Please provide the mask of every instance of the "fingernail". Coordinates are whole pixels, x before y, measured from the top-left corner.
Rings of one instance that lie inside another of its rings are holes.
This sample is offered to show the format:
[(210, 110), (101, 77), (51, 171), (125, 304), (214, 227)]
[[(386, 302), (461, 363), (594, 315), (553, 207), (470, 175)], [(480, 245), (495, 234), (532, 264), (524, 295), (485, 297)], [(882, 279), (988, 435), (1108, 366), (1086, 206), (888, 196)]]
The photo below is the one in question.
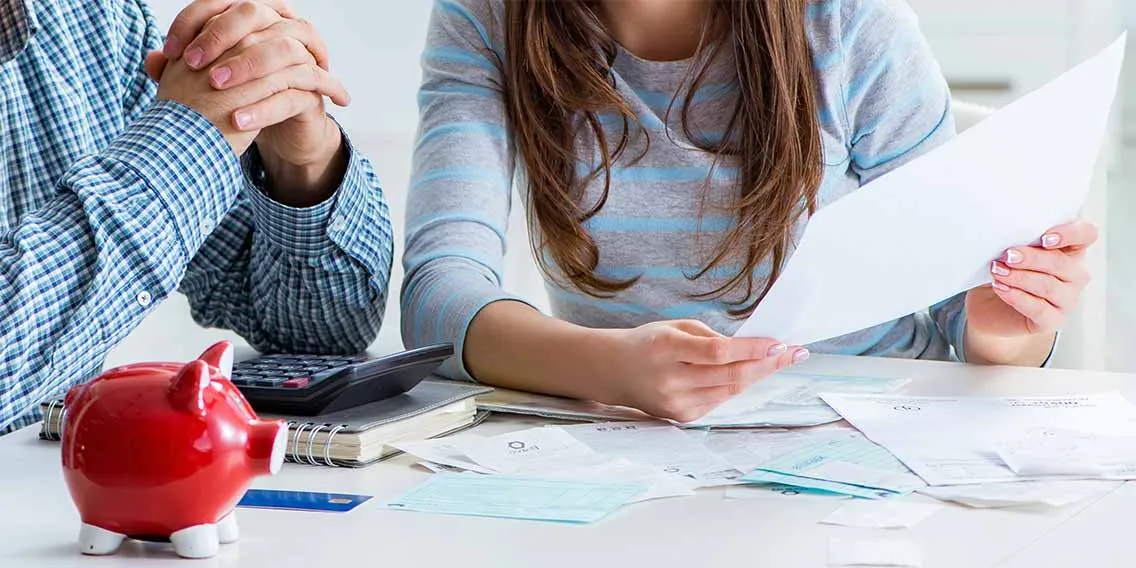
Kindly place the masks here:
[(767, 356), (773, 357), (779, 355), (783, 353), (787, 350), (787, 345), (783, 344), (778, 343), (778, 344), (773, 345), (768, 348)]
[(239, 128), (244, 128), (248, 126), (252, 122), (253, 118), (251, 113), (242, 111), (237, 113), (235, 119), (237, 124)]
[(185, 54), (185, 58), (188, 66), (196, 70), (200, 65), (204, 56), (204, 52), (201, 48), (195, 47), (188, 50)]
[(1023, 258), (1022, 253), (1018, 251), (1013, 249), (1008, 249), (1005, 254), (1005, 260), (1006, 264), (1016, 264), (1021, 262)]
[(807, 349), (800, 349), (794, 353), (793, 358), (793, 363), (799, 363), (804, 361), (808, 359), (810, 354)]
[(163, 53), (168, 58), (174, 58), (181, 46), (180, 41), (176, 36), (167, 36), (167, 39), (163, 47)]
[(993, 274), (1000, 276), (1009, 276), (1011, 272), (996, 261), (992, 263), (991, 270)]
[(1043, 247), (1048, 248), (1052, 248), (1058, 246), (1060, 242), (1060, 235), (1051, 233), (1043, 236), (1041, 240)]
[(995, 281), (993, 282), (992, 283), (992, 287), (998, 290), (1003, 291), (1009, 291), (1010, 289), (1009, 287), (1004, 284), (1003, 284), (999, 282)]
[(230, 68), (223, 66), (213, 70), (211, 76), (217, 87), (223, 87), (226, 82), (230, 79), (232, 74)]

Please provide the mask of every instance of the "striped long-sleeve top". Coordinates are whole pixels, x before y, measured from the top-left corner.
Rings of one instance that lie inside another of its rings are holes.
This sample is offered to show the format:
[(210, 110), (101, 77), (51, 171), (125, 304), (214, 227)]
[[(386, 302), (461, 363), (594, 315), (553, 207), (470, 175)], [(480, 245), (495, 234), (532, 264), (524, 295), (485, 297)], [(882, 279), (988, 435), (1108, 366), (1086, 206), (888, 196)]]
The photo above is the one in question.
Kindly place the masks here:
[[(402, 334), (407, 346), (452, 341), (459, 351), (443, 369), (450, 377), (472, 379), (460, 363), (467, 329), (475, 315), (491, 302), (514, 298), (501, 288), (507, 224), (514, 178), (523, 201), (529, 193), (507, 124), (504, 97), (503, 0), (436, 0), (429, 28), (419, 97), (420, 123), (409, 198), (402, 298)], [(545, 279), (554, 317), (592, 328), (625, 328), (657, 320), (694, 318), (727, 335), (742, 323), (723, 300), (738, 300), (736, 295), (717, 300), (694, 300), (693, 296), (716, 289), (739, 269), (726, 265), (694, 280), (687, 278), (703, 268), (722, 236), (736, 221), (727, 208), (737, 196), (737, 169), (692, 145), (676, 110), (691, 96), (692, 138), (721, 136), (737, 96), (734, 61), (726, 55), (711, 63), (709, 79), (694, 93), (685, 79), (692, 61), (648, 62), (620, 48), (612, 68), (614, 83), (645, 130), (631, 129), (631, 144), (613, 170), (610, 196), (600, 212), (584, 224), (599, 248), (598, 274), (615, 279), (640, 278), (633, 286), (611, 298), (594, 298), (565, 285), (560, 273)], [(807, 31), (812, 54), (823, 143), (824, 175), (818, 198), (822, 207), (955, 136), (948, 87), (910, 8), (901, 0), (815, 0), (807, 6)], [(962, 294), (918, 313), (808, 347), (814, 352), (940, 359), (961, 355), (966, 321)], [(589, 132), (577, 139), (580, 172), (591, 170), (598, 145)], [(602, 192), (602, 177), (585, 189), (583, 208), (589, 207)], [(621, 134), (620, 118), (606, 115), (608, 137)], [(767, 262), (757, 268), (758, 291), (771, 268)], [(802, 219), (796, 228), (798, 237), (808, 219)]]

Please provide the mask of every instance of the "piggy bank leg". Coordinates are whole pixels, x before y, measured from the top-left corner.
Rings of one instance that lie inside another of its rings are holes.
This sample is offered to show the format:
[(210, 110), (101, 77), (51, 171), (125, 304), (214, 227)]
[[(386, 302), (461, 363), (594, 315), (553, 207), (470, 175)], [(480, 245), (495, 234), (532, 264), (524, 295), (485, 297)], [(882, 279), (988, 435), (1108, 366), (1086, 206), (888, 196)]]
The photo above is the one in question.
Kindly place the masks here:
[(206, 558), (214, 556), (219, 551), (219, 544), (218, 531), (216, 525), (210, 524), (204, 524), (185, 528), (173, 533), (170, 537), (175, 553), (182, 557), (191, 558)]
[(235, 542), (239, 539), (239, 529), (237, 523), (235, 511), (231, 511), (217, 523), (217, 530), (220, 544), (227, 544)]
[(80, 549), (83, 554), (92, 555), (104, 555), (113, 554), (119, 547), (125, 538), (124, 535), (112, 532), (86, 523), (82, 523), (79, 538)]

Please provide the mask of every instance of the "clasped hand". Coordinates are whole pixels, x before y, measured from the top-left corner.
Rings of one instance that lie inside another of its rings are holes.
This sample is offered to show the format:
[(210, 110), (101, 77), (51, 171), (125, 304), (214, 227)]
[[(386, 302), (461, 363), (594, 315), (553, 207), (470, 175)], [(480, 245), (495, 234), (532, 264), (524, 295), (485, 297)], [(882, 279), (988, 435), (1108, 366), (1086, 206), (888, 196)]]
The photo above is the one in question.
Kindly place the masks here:
[(148, 75), (159, 83), (158, 99), (180, 102), (206, 117), (223, 135), (239, 156), (255, 142), (269, 172), (287, 170), (287, 175), (279, 176), (298, 186), (338, 186), (329, 171), (333, 170), (343, 142), (339, 128), (326, 114), (324, 96), (341, 107), (350, 104), (350, 96), (342, 84), (329, 71), (327, 46), (312, 24), (298, 18), (284, 0), (198, 0), (185, 8), (173, 22), (162, 50), (148, 54), (145, 64)]

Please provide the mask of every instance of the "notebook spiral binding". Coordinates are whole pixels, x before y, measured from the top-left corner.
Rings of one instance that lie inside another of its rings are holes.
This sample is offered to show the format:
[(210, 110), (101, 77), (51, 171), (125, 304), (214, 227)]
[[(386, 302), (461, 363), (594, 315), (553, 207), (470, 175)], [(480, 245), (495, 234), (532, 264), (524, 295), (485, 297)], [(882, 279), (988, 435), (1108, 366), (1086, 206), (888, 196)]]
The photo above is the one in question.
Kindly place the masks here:
[[(39, 438), (52, 441), (61, 441), (67, 414), (67, 410), (61, 400), (52, 400), (48, 405), (47, 409), (44, 413)], [(49, 424), (53, 424), (58, 417), (58, 426), (54, 432), (48, 428)]]
[[(287, 428), (294, 429), (292, 441), (292, 451), (286, 454), (285, 461), (300, 464), (308, 464), (316, 466), (323, 465), (330, 467), (339, 467), (330, 456), (330, 451), (335, 435), (340, 431), (347, 427), (347, 425), (316, 424), (311, 422), (303, 423), (296, 421), (287, 421)], [(320, 464), (316, 458), (315, 438), (322, 429), (329, 429), (326, 441), (321, 444), (323, 448), (322, 456), (324, 464)], [(309, 428), (306, 452), (300, 452), (302, 433)]]

